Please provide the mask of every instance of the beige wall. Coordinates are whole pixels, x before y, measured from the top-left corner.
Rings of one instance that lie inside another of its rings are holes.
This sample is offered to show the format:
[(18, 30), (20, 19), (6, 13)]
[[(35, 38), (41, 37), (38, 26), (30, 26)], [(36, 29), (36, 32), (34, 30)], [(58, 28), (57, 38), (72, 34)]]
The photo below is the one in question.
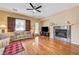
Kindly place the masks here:
[[(73, 24), (75, 25), (72, 25), (71, 30), (71, 42), (77, 44), (79, 44), (79, 6), (75, 6), (77, 7), (74, 7), (70, 9), (65, 10), (56, 14), (46, 18), (47, 19), (43, 24), (43, 26), (49, 26), (50, 28), (50, 36), (52, 36), (52, 31), (53, 33), (52, 27), (50, 25), (52, 22), (56, 24), (57, 25), (62, 25), (60, 26), (67, 25), (67, 23), (65, 22), (70, 21), (71, 24)], [(44, 17), (44, 19), (45, 19), (45, 18)]]
[[(12, 17), (24, 19), (31, 20), (31, 32), (35, 31), (34, 30), (34, 25), (37, 21), (35, 18), (23, 15), (13, 13), (2, 11), (0, 11), (0, 25), (6, 25), (7, 26), (7, 17)], [(5, 31), (6, 29), (6, 33), (10, 34), (11, 34), (11, 32), (9, 33), (7, 31), (7, 27), (6, 27)]]

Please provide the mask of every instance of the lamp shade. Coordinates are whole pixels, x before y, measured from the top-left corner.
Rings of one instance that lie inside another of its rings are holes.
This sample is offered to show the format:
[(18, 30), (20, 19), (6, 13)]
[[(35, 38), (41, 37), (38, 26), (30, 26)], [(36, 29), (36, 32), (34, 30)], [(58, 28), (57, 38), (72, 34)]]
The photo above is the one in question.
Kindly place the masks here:
[(1, 25), (0, 27), (3, 28), (7, 27), (5, 26), (7, 25)]

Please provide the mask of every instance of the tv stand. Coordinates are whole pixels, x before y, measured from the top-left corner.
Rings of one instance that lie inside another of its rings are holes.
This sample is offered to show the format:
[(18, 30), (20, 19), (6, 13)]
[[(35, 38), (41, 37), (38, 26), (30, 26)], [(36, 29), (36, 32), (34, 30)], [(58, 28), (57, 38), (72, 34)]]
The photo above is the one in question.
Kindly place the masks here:
[(45, 31), (41, 32), (41, 35), (44, 36), (49, 36), (49, 32), (43, 32)]

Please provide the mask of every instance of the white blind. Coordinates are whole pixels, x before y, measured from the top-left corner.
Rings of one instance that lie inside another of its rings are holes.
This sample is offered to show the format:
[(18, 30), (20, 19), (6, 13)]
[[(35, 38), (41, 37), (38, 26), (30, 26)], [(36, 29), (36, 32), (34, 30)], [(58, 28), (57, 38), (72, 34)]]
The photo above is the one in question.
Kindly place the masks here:
[(15, 25), (16, 23), (15, 27), (15, 31), (25, 31), (25, 22), (26, 24), (25, 20), (17, 19), (16, 19), (15, 23), (16, 21)]

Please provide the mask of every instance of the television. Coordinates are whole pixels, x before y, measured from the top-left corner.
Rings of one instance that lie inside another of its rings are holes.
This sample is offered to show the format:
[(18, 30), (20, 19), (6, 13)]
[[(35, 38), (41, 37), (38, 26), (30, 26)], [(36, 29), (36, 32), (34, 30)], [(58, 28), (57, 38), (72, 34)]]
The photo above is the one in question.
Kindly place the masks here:
[(44, 32), (48, 32), (48, 27), (43, 27), (40, 29)]

